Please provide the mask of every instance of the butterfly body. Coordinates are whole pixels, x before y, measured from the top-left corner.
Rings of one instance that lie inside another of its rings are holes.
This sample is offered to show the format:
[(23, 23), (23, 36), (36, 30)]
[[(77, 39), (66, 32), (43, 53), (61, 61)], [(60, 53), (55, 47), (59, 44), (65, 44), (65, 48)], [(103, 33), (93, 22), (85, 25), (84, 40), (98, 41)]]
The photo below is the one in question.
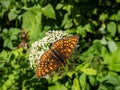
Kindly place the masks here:
[(71, 37), (67, 37), (63, 39), (60, 39), (53, 43), (50, 49), (48, 50), (41, 56), (40, 61), (40, 62), (37, 67), (36, 72), (36, 77), (38, 78), (47, 74), (51, 72), (56, 70), (57, 69), (62, 65), (64, 64), (71, 54), (73, 50), (76, 46), (79, 39), (79, 36), (69, 36)]
[(64, 63), (65, 59), (63, 56), (59, 56), (59, 54), (53, 50), (51, 49), (52, 54), (53, 52), (54, 57), (56, 57), (56, 60), (61, 63)]

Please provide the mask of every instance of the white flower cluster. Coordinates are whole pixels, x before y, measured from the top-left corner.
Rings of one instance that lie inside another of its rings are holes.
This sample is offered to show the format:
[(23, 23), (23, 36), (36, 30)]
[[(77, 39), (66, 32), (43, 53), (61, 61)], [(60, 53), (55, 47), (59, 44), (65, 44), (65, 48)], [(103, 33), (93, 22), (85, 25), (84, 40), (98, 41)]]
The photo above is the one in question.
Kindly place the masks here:
[(64, 31), (57, 31), (59, 30), (55, 31), (53, 30), (52, 32), (51, 30), (47, 32), (46, 33), (45, 37), (33, 43), (31, 48), (30, 49), (29, 57), (30, 65), (31, 68), (36, 67), (36, 65), (40, 62), (40, 58), (43, 53), (48, 50), (50, 45), (56, 41), (56, 40), (61, 39), (64, 37), (68, 36), (68, 34)]

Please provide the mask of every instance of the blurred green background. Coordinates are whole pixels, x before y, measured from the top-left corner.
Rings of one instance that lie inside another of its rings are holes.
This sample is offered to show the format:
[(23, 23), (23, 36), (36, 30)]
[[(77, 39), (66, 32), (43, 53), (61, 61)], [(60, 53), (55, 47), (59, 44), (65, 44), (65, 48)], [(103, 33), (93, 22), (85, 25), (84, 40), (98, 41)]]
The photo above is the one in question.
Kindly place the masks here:
[[(120, 31), (120, 0), (0, 0), (0, 90), (120, 90)], [(32, 43), (40, 38), (44, 37), (45, 33), (50, 30), (62, 30), (74, 35), (79, 35), (80, 37), (78, 50), (78, 54), (74, 62), (78, 64), (75, 68), (75, 70), (69, 71), (63, 76), (58, 76), (54, 75), (54, 77), (50, 78), (43, 78), (35, 79), (35, 70), (30, 68), (28, 57), (28, 50)], [(24, 47), (25, 43), (27, 45)]]

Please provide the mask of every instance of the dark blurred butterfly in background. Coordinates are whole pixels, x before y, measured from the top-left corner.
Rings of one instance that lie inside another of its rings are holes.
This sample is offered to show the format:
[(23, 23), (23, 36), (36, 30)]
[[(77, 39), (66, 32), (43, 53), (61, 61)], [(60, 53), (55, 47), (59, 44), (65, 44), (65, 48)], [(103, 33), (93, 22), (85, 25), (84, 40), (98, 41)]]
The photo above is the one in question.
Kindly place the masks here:
[(65, 64), (66, 61), (69, 57), (76, 46), (79, 39), (79, 36), (70, 36), (63, 39), (60, 39), (54, 42), (49, 50), (48, 50), (41, 56), (40, 61), (37, 67), (36, 72), (36, 78), (38, 78), (47, 74), (51, 72), (56, 70), (57, 69), (62, 65)]

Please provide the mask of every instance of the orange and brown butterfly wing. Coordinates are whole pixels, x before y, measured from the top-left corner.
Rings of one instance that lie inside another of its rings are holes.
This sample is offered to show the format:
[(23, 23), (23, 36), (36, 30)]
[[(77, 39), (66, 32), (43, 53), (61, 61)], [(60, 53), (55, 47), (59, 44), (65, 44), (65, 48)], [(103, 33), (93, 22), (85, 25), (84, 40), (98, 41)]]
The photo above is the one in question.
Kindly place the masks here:
[(57, 53), (60, 57), (63, 57), (64, 61), (65, 63), (65, 61), (71, 54), (73, 50), (76, 46), (78, 42), (79, 38), (79, 36), (72, 36), (62, 39), (58, 40), (51, 46), (51, 50), (52, 50)]
[(54, 54), (59, 60), (57, 60), (61, 63), (64, 63), (65, 58), (64, 57), (63, 48), (64, 50), (63, 43), (63, 39), (60, 39), (58, 40), (52, 44), (51, 48), (50, 48)]
[(41, 57), (40, 62), (37, 67), (36, 72), (36, 77), (38, 78), (47, 74), (57, 69), (60, 65), (58, 61), (57, 62), (57, 58), (56, 58), (51, 50), (49, 50), (45, 52)]
[(73, 50), (76, 46), (78, 42), (79, 38), (79, 36), (71, 36), (63, 39), (63, 52), (65, 55), (65, 59), (67, 59), (71, 54)]

